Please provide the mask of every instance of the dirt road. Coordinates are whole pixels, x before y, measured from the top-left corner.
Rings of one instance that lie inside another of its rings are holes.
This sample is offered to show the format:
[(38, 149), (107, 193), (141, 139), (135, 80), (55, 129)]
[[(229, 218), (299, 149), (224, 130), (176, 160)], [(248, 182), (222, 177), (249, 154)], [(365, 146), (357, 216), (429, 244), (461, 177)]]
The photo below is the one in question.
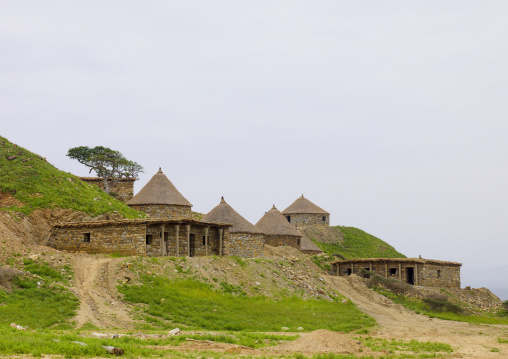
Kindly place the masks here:
[(74, 319), (78, 328), (82, 327), (85, 323), (90, 323), (100, 328), (109, 328), (130, 329), (134, 327), (134, 322), (130, 316), (130, 308), (124, 303), (120, 301), (119, 293), (116, 288), (116, 280), (113, 267), (120, 260), (112, 258), (104, 258), (83, 254), (74, 256), (74, 267), (76, 282), (76, 293), (81, 302), (80, 308), (77, 315)]
[[(359, 309), (373, 317), (380, 326), (373, 336), (388, 339), (394, 339), (428, 341), (440, 342), (450, 344), (456, 349), (452, 357), (461, 358), (508, 358), (508, 345), (498, 343), (497, 338), (508, 335), (508, 326), (478, 325), (472, 325), (468, 323), (431, 319), (426, 316), (416, 314), (399, 305), (392, 302), (383, 296), (369, 289), (361, 279), (356, 276), (344, 277), (326, 276), (325, 280), (339, 292), (355, 303)], [(494, 347), (500, 351), (491, 351)]]

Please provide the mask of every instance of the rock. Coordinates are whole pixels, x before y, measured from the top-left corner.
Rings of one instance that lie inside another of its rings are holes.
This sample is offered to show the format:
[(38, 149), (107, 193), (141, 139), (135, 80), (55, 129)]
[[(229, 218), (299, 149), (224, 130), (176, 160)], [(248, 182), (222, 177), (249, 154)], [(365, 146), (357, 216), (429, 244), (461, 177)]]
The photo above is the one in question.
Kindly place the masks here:
[(10, 326), (14, 328), (17, 326), (15, 323), (11, 323)]
[(92, 332), (94, 333), (91, 333), (92, 336), (98, 338), (109, 338), (109, 335), (104, 333)]
[(17, 325), (16, 328), (18, 330), (26, 330), (27, 328), (28, 327), (24, 327), (20, 325)]
[(179, 328), (175, 328), (175, 329), (169, 331), (168, 334), (171, 335), (178, 335), (180, 333), (180, 329)]
[(297, 330), (302, 331), (305, 329), (302, 327), (298, 327)]
[(35, 261), (38, 260), (39, 256), (39, 254), (36, 254), (29, 256), (29, 260), (30, 259)]
[(5, 158), (10, 161), (15, 159), (18, 157), (16, 156), (9, 156)]
[(283, 327), (280, 329), (285, 331), (290, 329), (287, 327)]
[(347, 301), (348, 300), (344, 299), (342, 300), (342, 304), (347, 305)]
[(255, 283), (257, 286), (261, 285), (261, 283), (256, 281)]
[(163, 298), (162, 297), (161, 302), (164, 302), (166, 300)]

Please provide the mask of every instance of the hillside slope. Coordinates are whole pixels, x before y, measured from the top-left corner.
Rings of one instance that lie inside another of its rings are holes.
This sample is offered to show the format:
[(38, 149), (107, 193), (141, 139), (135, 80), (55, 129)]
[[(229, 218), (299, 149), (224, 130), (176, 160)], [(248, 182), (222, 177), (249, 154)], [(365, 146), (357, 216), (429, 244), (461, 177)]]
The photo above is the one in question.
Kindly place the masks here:
[(365, 258), (381, 258), (385, 257), (396, 258), (405, 258), (406, 256), (400, 253), (387, 243), (380, 239), (359, 229), (352, 227), (347, 227), (339, 226), (327, 228), (326, 227), (308, 227), (303, 233), (328, 255), (340, 257), (344, 259)]
[(86, 213), (92, 216), (96, 216), (116, 211), (121, 215), (127, 218), (136, 218), (141, 216), (139, 212), (132, 209), (125, 204), (108, 195), (96, 186), (82, 182), (79, 178), (73, 175), (59, 170), (49, 163), (42, 157), (12, 143), (0, 136), (0, 209), (6, 209), (30, 215), (35, 209), (56, 208), (69, 209)]

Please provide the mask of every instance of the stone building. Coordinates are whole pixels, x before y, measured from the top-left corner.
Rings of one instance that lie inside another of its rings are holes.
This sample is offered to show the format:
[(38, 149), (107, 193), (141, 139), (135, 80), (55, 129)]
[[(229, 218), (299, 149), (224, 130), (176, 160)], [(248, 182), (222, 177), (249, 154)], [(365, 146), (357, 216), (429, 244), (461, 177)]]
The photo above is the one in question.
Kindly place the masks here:
[(272, 246), (291, 246), (300, 250), (302, 234), (296, 228), (292, 226), (274, 205), (271, 210), (265, 213), (265, 215), (254, 225), (265, 233), (265, 244)]
[(149, 218), (151, 219), (113, 220), (66, 223), (55, 225), (52, 230), (50, 245), (56, 249), (74, 252), (99, 253), (109, 253), (118, 252), (124, 255), (159, 256), (193, 256), (216, 255), (230, 255), (231, 244), (229, 237), (229, 228), (232, 224), (196, 220), (185, 218)]
[(442, 288), (460, 288), (460, 271), (461, 263), (417, 258), (364, 258), (360, 259), (343, 260), (332, 263), (332, 273), (339, 276), (345, 276), (353, 274), (365, 277), (369, 276), (368, 272), (374, 273), (383, 277), (395, 279), (413, 285), (417, 285)]
[[(138, 179), (132, 178), (121, 178), (110, 181), (110, 194), (114, 197), (123, 202), (127, 202), (133, 198), (134, 192), (134, 182)], [(104, 190), (103, 178), (99, 177), (77, 177), (83, 181), (97, 186), (101, 189)]]
[(328, 227), (330, 224), (330, 214), (307, 199), (303, 195), (299, 198), (283, 211), (282, 213), (288, 221), (298, 229), (304, 229), (310, 226), (323, 226)]
[(304, 254), (315, 255), (323, 253), (323, 252), (320, 248), (304, 235), (303, 235), (301, 239), (300, 251), (304, 253)]
[(171, 218), (176, 217), (191, 218), (192, 214), (192, 204), (183, 196), (163, 173), (161, 168), (152, 178), (127, 204), (134, 209), (147, 213), (152, 218)]
[(227, 249), (229, 254), (232, 255), (244, 257), (257, 257), (263, 255), (264, 236), (265, 238), (264, 232), (253, 225), (232, 208), (222, 197), (221, 202), (208, 213), (202, 220), (207, 221), (226, 223), (231, 223), (232, 225), (229, 230), (229, 245)]

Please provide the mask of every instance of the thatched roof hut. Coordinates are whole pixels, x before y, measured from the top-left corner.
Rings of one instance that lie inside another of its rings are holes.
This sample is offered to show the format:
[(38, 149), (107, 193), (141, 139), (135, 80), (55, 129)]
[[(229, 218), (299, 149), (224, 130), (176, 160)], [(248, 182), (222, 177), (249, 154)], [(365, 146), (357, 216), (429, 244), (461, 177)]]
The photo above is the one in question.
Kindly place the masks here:
[(323, 252), (320, 248), (304, 235), (301, 239), (301, 241), (300, 250), (305, 253), (309, 253), (311, 252), (317, 254), (317, 253), (321, 253)]
[(235, 233), (264, 234), (264, 232), (260, 229), (256, 227), (248, 221), (232, 208), (229, 204), (225, 202), (224, 198), (222, 196), (221, 202), (208, 213), (203, 219), (205, 221), (228, 223), (234, 224), (229, 231), (230, 234)]
[(183, 196), (163, 173), (161, 169), (152, 177), (152, 178), (131, 200), (126, 203), (129, 205), (145, 205), (154, 204), (169, 205), (192, 206), (192, 204), (185, 198)]
[(302, 196), (300, 197), (281, 213), (285, 215), (296, 214), (329, 214), (329, 213), (313, 203), (309, 200), (305, 198), (302, 193)]
[(263, 231), (266, 235), (273, 236), (281, 235), (302, 237), (302, 235), (295, 227), (290, 224), (287, 220), (281, 213), (274, 205), (270, 211), (266, 212), (264, 216), (257, 222), (255, 226), (259, 229)]

